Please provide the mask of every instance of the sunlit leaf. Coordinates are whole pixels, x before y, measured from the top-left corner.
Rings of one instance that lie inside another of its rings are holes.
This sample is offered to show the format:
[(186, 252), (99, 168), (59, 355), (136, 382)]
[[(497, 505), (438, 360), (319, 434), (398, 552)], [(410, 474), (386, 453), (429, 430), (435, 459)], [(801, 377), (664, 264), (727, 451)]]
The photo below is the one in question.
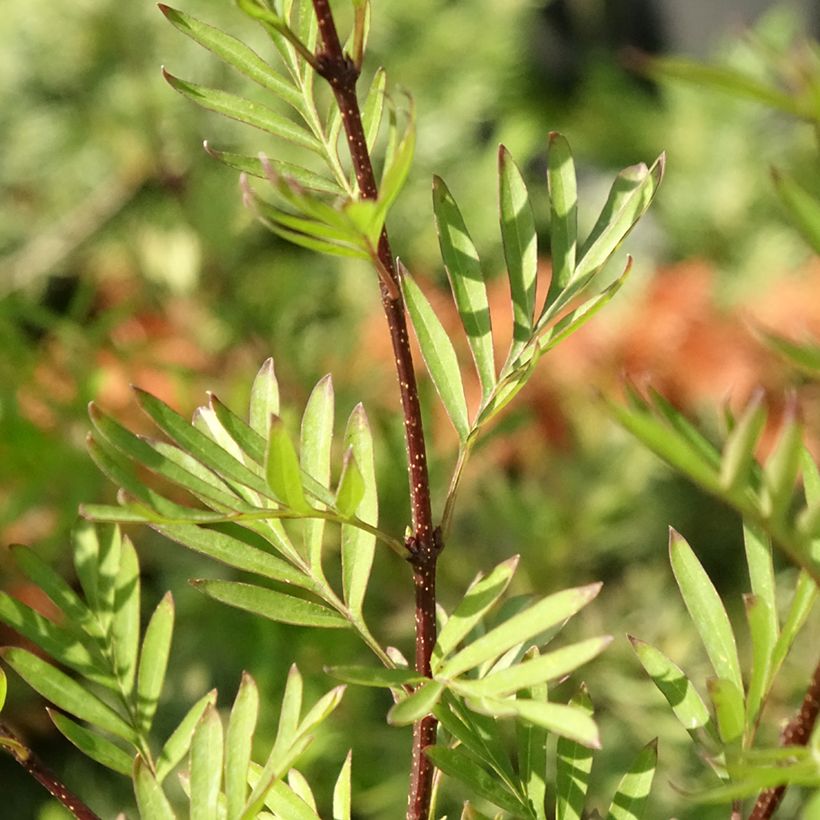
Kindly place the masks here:
[(299, 460), (292, 441), (280, 418), (275, 417), (271, 419), (265, 468), (268, 485), (279, 500), (289, 507), (299, 512), (309, 512), (310, 508), (306, 500), (302, 486)]
[(137, 725), (142, 732), (146, 733), (150, 730), (164, 682), (173, 633), (174, 617), (174, 603), (170, 591), (162, 599), (152, 615), (145, 632), (140, 655), (137, 682)]
[(439, 674), (444, 678), (453, 678), (487, 661), (498, 657), (515, 645), (525, 642), (534, 636), (569, 618), (591, 601), (599, 592), (602, 584), (591, 584), (587, 586), (562, 591), (542, 599), (527, 609), (503, 622), (458, 652), (442, 664)]
[(0, 651), (0, 655), (35, 691), (61, 709), (78, 718), (131, 743), (137, 744), (137, 738), (133, 729), (114, 711), (76, 681), (27, 650), (16, 647), (3, 647)]
[(332, 816), (333, 820), (351, 820), (351, 775), (352, 753), (349, 750), (335, 784), (333, 793)]
[[(362, 521), (374, 526), (378, 525), (378, 502), (372, 434), (367, 416), (362, 405), (358, 404), (352, 411), (347, 423), (344, 435), (344, 446), (351, 453), (364, 482), (364, 492), (355, 509), (356, 516)], [(345, 601), (353, 613), (361, 613), (362, 607), (373, 562), (375, 547), (375, 536), (358, 528), (344, 524), (341, 529), (342, 578)]]
[(428, 371), (450, 419), (461, 441), (465, 441), (469, 433), (469, 424), (467, 408), (458, 360), (452, 342), (423, 292), (408, 272), (402, 278), (402, 287), (411, 321)]
[(281, 757), (284, 753), (293, 743), (299, 723), (302, 708), (303, 688), (303, 679), (296, 665), (292, 664), (289, 670), (284, 694), (281, 700), (279, 722), (275, 742), (271, 754), (272, 758)]
[[(768, 601), (764, 598), (756, 595), (745, 595), (744, 600), (752, 643), (752, 666), (748, 684), (746, 724), (750, 729), (755, 725), (767, 693), (771, 677), (771, 664), (773, 651), (777, 640), (777, 632), (770, 629), (773, 620)], [(776, 613), (773, 621), (776, 626)]]
[(390, 725), (399, 726), (410, 724), (431, 713), (445, 690), (445, 683), (435, 680), (429, 680), (418, 687), (414, 692), (397, 703), (388, 711), (387, 720)]
[(326, 667), (325, 671), (330, 675), (344, 682), (358, 685), (385, 688), (393, 688), (408, 685), (416, 685), (424, 682), (424, 677), (409, 669), (391, 669), (379, 667), (357, 666), (350, 665)]
[(723, 449), (720, 476), (721, 487), (725, 491), (731, 493), (747, 485), (754, 460), (755, 448), (764, 428), (767, 414), (762, 401), (762, 394), (757, 394), (749, 403), (729, 435)]
[(496, 382), (491, 323), (486, 287), (477, 252), (455, 201), (443, 180), (434, 176), (433, 191), (433, 204), (442, 256), (453, 294), (476, 366), (485, 399), (489, 395)]
[(743, 530), (745, 551), (751, 586), (752, 593), (766, 605), (766, 630), (768, 634), (767, 643), (773, 646), (777, 639), (779, 632), (777, 613), (776, 586), (772, 555), (772, 546), (769, 537), (757, 527), (744, 521)]
[(548, 166), (547, 177), (551, 208), (550, 237), (550, 252), (552, 263), (552, 278), (545, 304), (545, 308), (554, 302), (560, 292), (564, 290), (569, 283), (575, 270), (577, 246), (577, 193), (575, 169), (569, 144), (563, 136), (556, 132), (551, 132), (549, 138)]
[(200, 719), (208, 706), (216, 704), (216, 690), (211, 690), (193, 705), (163, 746), (156, 762), (157, 779), (161, 783), (189, 751), (192, 736)]
[(509, 281), (513, 314), (513, 337), (508, 360), (513, 361), (532, 334), (537, 272), (537, 239), (533, 214), (526, 186), (520, 171), (505, 146), (500, 146), (498, 158), (499, 168), (499, 194), (501, 231)]
[(803, 445), (803, 427), (793, 415), (787, 414), (774, 448), (764, 466), (763, 474), (764, 480), (764, 491), (761, 499), (764, 514), (779, 519), (785, 517), (794, 492), (795, 481), (799, 472)]
[(229, 605), (278, 622), (304, 626), (311, 626), (325, 628), (343, 628), (348, 626), (348, 622), (341, 616), (323, 605), (255, 585), (229, 581), (196, 579), (190, 583), (209, 597)]
[(745, 724), (745, 713), (743, 692), (730, 680), (719, 678), (707, 680), (708, 691), (714, 707), (718, 731), (722, 741), (727, 744), (732, 742), (741, 737)]
[(820, 593), (817, 583), (805, 572), (801, 572), (798, 577), (793, 597), (779, 637), (772, 653), (771, 668), (770, 676), (774, 677), (779, 670), (789, 651), (809, 616)]
[(692, 684), (681, 669), (656, 648), (632, 636), (628, 637), (642, 665), (657, 687), (672, 708), (676, 716), (685, 729), (691, 732), (708, 724), (710, 720), (708, 709)]
[(216, 707), (209, 705), (205, 710), (193, 734), (190, 753), (190, 809), (191, 817), (203, 820), (217, 820), (224, 750), (222, 725)]
[(152, 820), (177, 820), (168, 800), (163, 791), (159, 779), (155, 777), (147, 763), (138, 755), (135, 761), (133, 771), (133, 778), (135, 794), (140, 817)]
[[(593, 758), (591, 749), (568, 737), (559, 737), (556, 749), (556, 820), (580, 820), (583, 816)], [(570, 702), (589, 716), (594, 712), (586, 687), (583, 686)]]
[(628, 771), (621, 780), (614, 796), (606, 820), (640, 820), (644, 815), (656, 769), (657, 761), (657, 740), (653, 740), (644, 747), (638, 755)]
[(384, 69), (380, 67), (376, 71), (364, 102), (361, 114), (363, 127), (365, 134), (368, 151), (372, 152), (380, 127), (385, 99), (385, 92), (387, 79)]
[(738, 691), (743, 692), (743, 686), (735, 639), (726, 611), (714, 586), (687, 542), (675, 530), (670, 530), (669, 552), (673, 572), (685, 604), (717, 676), (732, 682)]
[(263, 105), (220, 90), (188, 82), (174, 76), (163, 68), (163, 77), (176, 91), (200, 106), (206, 109), (260, 129), (274, 136), (282, 138), (298, 146), (321, 153), (321, 145), (315, 137), (304, 129), (282, 115)]
[(272, 358), (267, 358), (260, 368), (254, 380), (251, 390), (249, 413), (249, 424), (263, 438), (268, 435), (271, 416), (279, 414), (279, 389), (274, 370), (274, 363)]
[[(519, 775), (520, 781), (525, 791), (536, 820), (546, 820), (545, 804), (547, 789), (546, 777), (548, 732), (545, 728), (528, 723), (518, 723), (516, 727)], [(539, 702), (548, 702), (548, 688), (546, 684), (540, 683), (522, 692), (522, 697)], [(532, 647), (524, 656), (525, 662), (537, 660), (539, 656), (538, 648)]]
[(259, 700), (258, 690), (254, 681), (247, 673), (243, 673), (239, 689), (232, 708), (225, 739), (225, 791), (227, 820), (237, 820), (241, 817), (245, 804), (247, 794), (248, 774), (251, 756), (253, 736), (257, 721)]
[(519, 556), (513, 556), (498, 565), (486, 576), (478, 575), (471, 585), (439, 634), (431, 656), (431, 663), (434, 673), (440, 669), (444, 661), (505, 592), (518, 566)]
[(342, 470), (336, 495), (336, 508), (343, 517), (350, 517), (354, 514), (365, 493), (365, 487), (364, 480), (353, 456), (352, 450), (349, 449), (345, 454)]
[(129, 754), (106, 738), (83, 727), (58, 711), (47, 709), (48, 714), (57, 729), (78, 749), (88, 757), (100, 764), (118, 773), (127, 777), (131, 776), (134, 764), (133, 754)]
[(5, 704), (7, 693), (7, 679), (4, 671), (0, 667), (0, 711), (1, 713)]
[(115, 589), (114, 612), (112, 623), (112, 637), (113, 653), (117, 676), (120, 680), (125, 692), (130, 695), (133, 690), (137, 667), (137, 656), (139, 644), (140, 622), (140, 570), (135, 548), (128, 537), (124, 537), (122, 541), (120, 563)]

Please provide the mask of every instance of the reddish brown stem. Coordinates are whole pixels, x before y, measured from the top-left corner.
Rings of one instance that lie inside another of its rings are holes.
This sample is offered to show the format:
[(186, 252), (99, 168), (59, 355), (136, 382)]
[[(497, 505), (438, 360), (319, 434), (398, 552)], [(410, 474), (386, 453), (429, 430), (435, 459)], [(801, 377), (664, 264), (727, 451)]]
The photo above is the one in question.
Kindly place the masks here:
[[(381, 277), (381, 298), (389, 329), (399, 383), (407, 450), (411, 508), (412, 534), (407, 540), (408, 559), (413, 567), (415, 594), (415, 668), (421, 674), (430, 677), (430, 657), (436, 637), (436, 564), (442, 545), (439, 532), (433, 527), (425, 441), (414, 367), (409, 342), (405, 309), (399, 286), (399, 275), (385, 228), (381, 234), (377, 251), (378, 265), (386, 275)], [(322, 46), (316, 57), (317, 71), (330, 84), (339, 107), (360, 194), (363, 199), (377, 199), (378, 190), (367, 145), (355, 89), (359, 71), (353, 60), (343, 52), (328, 0), (313, 0)], [(434, 767), (424, 753), (425, 748), (435, 742), (437, 725), (436, 719), (429, 715), (414, 725), (411, 775), (408, 795), (407, 820), (426, 820), (430, 812)]]
[(10, 754), (26, 771), (29, 775), (39, 783), (56, 799), (79, 820), (101, 820), (98, 816), (86, 806), (82, 800), (71, 792), (39, 759), (17, 736), (12, 730), (3, 724), (0, 724), (0, 737), (11, 742), (2, 744), (1, 748), (5, 748)]
[[(781, 733), (781, 746), (802, 746), (807, 744), (811, 735), (820, 712), (820, 663), (818, 663), (799, 710)], [(769, 820), (774, 814), (784, 796), (786, 785), (764, 790), (760, 793), (748, 820)]]

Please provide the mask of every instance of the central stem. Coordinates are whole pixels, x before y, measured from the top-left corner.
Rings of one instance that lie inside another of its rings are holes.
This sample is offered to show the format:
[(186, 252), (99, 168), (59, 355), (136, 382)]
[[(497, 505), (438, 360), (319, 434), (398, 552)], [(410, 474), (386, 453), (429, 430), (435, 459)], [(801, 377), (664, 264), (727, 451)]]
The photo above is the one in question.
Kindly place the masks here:
[[(415, 373), (409, 341), (405, 308), (400, 289), (400, 277), (390, 246), (387, 230), (383, 228), (377, 248), (378, 262), (390, 279), (380, 281), (382, 303), (389, 329), (400, 390), (408, 463), (412, 535), (407, 539), (408, 559), (413, 568), (415, 595), (415, 668), (420, 675), (431, 677), (430, 658), (436, 638), (436, 571), (437, 559), (443, 545), (433, 525), (425, 441)], [(360, 195), (363, 199), (376, 200), (379, 194), (368, 149), (355, 89), (359, 71), (356, 65), (343, 51), (328, 0), (313, 0), (323, 49), (316, 55), (317, 72), (330, 84), (340, 111)], [(414, 724), (411, 774), (406, 815), (408, 820), (427, 820), (431, 804), (434, 767), (424, 753), (425, 748), (435, 743), (437, 722), (431, 714)]]

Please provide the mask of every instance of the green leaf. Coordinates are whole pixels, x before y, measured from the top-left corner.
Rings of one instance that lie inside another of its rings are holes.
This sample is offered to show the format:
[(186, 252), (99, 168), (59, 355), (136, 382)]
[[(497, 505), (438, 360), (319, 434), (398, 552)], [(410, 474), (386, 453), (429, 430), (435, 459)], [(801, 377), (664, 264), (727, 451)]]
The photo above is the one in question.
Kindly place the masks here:
[[(747, 728), (753, 731), (768, 691), (769, 684), (771, 680), (771, 664), (773, 651), (777, 641), (777, 632), (771, 630), (772, 616), (768, 602), (763, 598), (756, 595), (745, 595), (744, 600), (752, 643), (752, 668), (748, 686), (746, 724)], [(776, 626), (776, 614), (774, 620)]]
[(787, 361), (790, 365), (815, 378), (820, 374), (820, 346), (811, 342), (795, 343), (778, 335), (761, 330), (758, 330), (759, 335), (763, 338), (767, 345)]
[(793, 597), (779, 637), (772, 654), (771, 669), (771, 678), (776, 675), (796, 638), (809, 616), (820, 593), (817, 583), (804, 571), (799, 574)]
[(275, 375), (273, 358), (267, 358), (255, 377), (251, 391), (249, 411), (249, 424), (263, 438), (268, 435), (271, 417), (279, 414), (279, 391), (278, 382)]
[(227, 565), (280, 582), (310, 590), (315, 588), (315, 582), (285, 561), (224, 532), (188, 524), (158, 525), (153, 528), (169, 538), (195, 551), (208, 556)]
[(7, 679), (4, 671), (0, 667), (0, 711), (1, 713), (5, 704), (7, 693)]
[(386, 668), (351, 665), (335, 666), (325, 668), (326, 673), (339, 680), (352, 684), (372, 687), (395, 688), (407, 685), (417, 685), (422, 683), (427, 679), (410, 669), (390, 669)]
[[(336, 182), (299, 165), (269, 157), (266, 162), (280, 176), (296, 183), (303, 188), (318, 192), (339, 196), (343, 195), (342, 189)], [(262, 161), (257, 157), (239, 154), (214, 148), (207, 140), (203, 144), (205, 150), (210, 156), (231, 168), (258, 178), (266, 178), (266, 169)]]
[(220, 90), (199, 85), (185, 81), (172, 75), (163, 68), (163, 77), (175, 90), (201, 107), (262, 130), (272, 135), (286, 140), (296, 145), (322, 154), (321, 143), (311, 134), (285, 117), (265, 106)]
[(425, 364), (446, 411), (462, 443), (467, 439), (470, 429), (467, 406), (458, 362), (454, 347), (450, 339), (426, 297), (410, 274), (404, 269), (402, 280), (402, 288), (411, 320)]
[(761, 501), (764, 514), (776, 519), (781, 519), (786, 516), (794, 491), (795, 482), (798, 476), (803, 448), (803, 427), (793, 415), (788, 412), (775, 446), (764, 467), (764, 488)]
[(519, 556), (513, 556), (499, 564), (486, 576), (479, 574), (471, 584), (464, 597), (458, 605), (439, 634), (431, 656), (431, 665), (434, 672), (438, 672), (445, 660), (505, 592), (518, 566)]
[(765, 604), (767, 615), (765, 624), (767, 633), (766, 643), (774, 645), (778, 637), (779, 629), (777, 614), (776, 587), (772, 555), (772, 546), (768, 535), (757, 527), (744, 521), (743, 529), (746, 558), (749, 572), (752, 593)]
[(404, 698), (392, 706), (387, 715), (387, 720), (390, 725), (396, 726), (409, 725), (431, 713), (440, 699), (446, 688), (446, 683), (436, 680), (429, 680), (417, 688), (412, 694)]
[(316, 812), (316, 803), (315, 798), (309, 784), (304, 776), (297, 769), (293, 768), (288, 771), (288, 784), (292, 791), (310, 807), (312, 811)]
[(718, 594), (710, 580), (688, 543), (676, 532), (670, 528), (669, 552), (673, 572), (685, 604), (717, 676), (732, 682), (738, 691), (743, 692), (743, 684), (735, 639), (728, 617)]
[(477, 252), (456, 203), (444, 182), (438, 177), (434, 177), (433, 188), (433, 203), (441, 252), (453, 294), (476, 366), (485, 399), (489, 396), (496, 382), (491, 323), (487, 294)]
[(499, 196), (501, 232), (509, 281), (513, 313), (513, 335), (508, 361), (513, 362), (532, 334), (534, 305), (536, 292), (538, 255), (537, 240), (533, 213), (527, 189), (520, 171), (506, 148), (502, 145), (499, 149), (498, 159), (499, 167)]
[(161, 783), (178, 764), (189, 750), (192, 737), (198, 723), (206, 709), (216, 703), (216, 689), (209, 692), (193, 705), (177, 727), (165, 743), (156, 762), (157, 779)]
[(70, 622), (80, 627), (90, 636), (96, 639), (102, 639), (103, 634), (99, 624), (88, 608), (60, 575), (56, 572), (33, 551), (22, 545), (11, 545), (10, 550), (16, 565), (24, 575), (42, 591), (65, 615)]
[[(559, 737), (556, 749), (556, 820), (580, 820), (583, 816), (593, 758), (591, 749), (567, 737)], [(585, 685), (583, 685), (570, 702), (590, 717), (594, 711)]]
[(377, 69), (362, 107), (362, 123), (365, 134), (368, 151), (372, 153), (382, 119), (385, 97), (385, 92), (387, 80), (385, 70), (381, 67)]
[(134, 391), (140, 406), (157, 425), (164, 432), (184, 450), (192, 455), (204, 465), (211, 469), (223, 478), (247, 487), (267, 497), (272, 494), (265, 481), (201, 431), (190, 424), (163, 402), (145, 391), (135, 387)]
[[(362, 405), (358, 404), (352, 411), (347, 423), (344, 435), (344, 447), (350, 452), (361, 474), (364, 485), (364, 492), (355, 510), (356, 516), (365, 523), (376, 526), (378, 522), (378, 503), (372, 435), (367, 416)], [(354, 615), (361, 613), (362, 607), (373, 562), (375, 547), (375, 536), (351, 525), (342, 525), (341, 532), (342, 579), (345, 601)]]
[(425, 753), (435, 766), (445, 774), (467, 785), (474, 794), (519, 817), (526, 808), (519, 796), (508, 792), (497, 778), (488, 773), (460, 749), (452, 749), (441, 746), (431, 746), (425, 749)]
[(376, 222), (379, 226), (376, 236), (380, 233), (388, 212), (407, 180), (414, 156), (416, 135), (414, 112), (411, 101), (408, 123), (403, 136), (393, 152), (389, 155), (385, 154), (385, 168), (380, 183), (377, 204), (377, 217)]
[(310, 508), (306, 500), (302, 486), (299, 460), (293, 444), (280, 417), (271, 418), (265, 467), (267, 482), (276, 497), (288, 507), (298, 512), (309, 513)]
[(509, 649), (566, 620), (588, 604), (599, 592), (601, 584), (597, 583), (556, 593), (541, 600), (522, 612), (510, 618), (458, 652), (442, 665), (438, 673), (441, 678), (453, 678), (490, 660), (497, 658)]
[(352, 752), (349, 750), (335, 784), (333, 794), (332, 814), (333, 820), (351, 820), (351, 778)]
[[(516, 727), (519, 774), (520, 782), (524, 788), (536, 820), (546, 820), (545, 804), (547, 787), (546, 778), (547, 754), (546, 748), (548, 731), (542, 727), (520, 722)], [(540, 683), (521, 693), (523, 697), (540, 702), (548, 702), (548, 688), (546, 684)], [(538, 648), (532, 647), (523, 658), (528, 662), (539, 657)]]
[(470, 697), (502, 697), (532, 686), (561, 678), (599, 655), (613, 641), (610, 635), (590, 639), (568, 646), (533, 659), (490, 674), (478, 680), (458, 681), (458, 689)]
[(601, 747), (598, 728), (594, 721), (584, 709), (572, 704), (567, 705), (524, 699), (509, 699), (483, 698), (479, 700), (469, 700), (468, 705), (478, 711), (497, 717), (512, 717), (544, 728), (553, 733), (576, 741), (589, 748), (596, 749)]
[(727, 439), (723, 449), (720, 474), (721, 488), (729, 494), (748, 486), (750, 481), (756, 446), (765, 426), (767, 413), (762, 401), (762, 393), (758, 393), (749, 403)]
[(176, 817), (161, 787), (160, 782), (152, 773), (147, 763), (138, 755), (134, 763), (133, 776), (134, 787), (137, 805), (140, 817), (146, 820), (176, 820)]
[(137, 680), (137, 725), (140, 731), (147, 734), (150, 730), (164, 683), (172, 639), (174, 622), (174, 604), (172, 595), (169, 591), (159, 603), (151, 617), (144, 635), (140, 657)]
[(47, 707), (48, 715), (58, 730), (78, 749), (84, 754), (96, 762), (118, 773), (127, 777), (131, 776), (134, 764), (134, 757), (104, 737), (88, 730), (61, 713)]
[(284, 818), (291, 820), (320, 820), (319, 816), (293, 790), (284, 780), (278, 780), (259, 776), (260, 768), (252, 764), (252, 771), (251, 784), (254, 789), (254, 794), (259, 788), (260, 800), (253, 802), (249, 801), (242, 820), (250, 820), (264, 815), (257, 815), (263, 804), (272, 811), (277, 819)]
[(303, 679), (296, 665), (292, 664), (289, 670), (284, 694), (281, 702), (278, 729), (271, 755), (271, 759), (282, 757), (293, 744), (301, 715), (303, 694)]
[(136, 674), (140, 627), (140, 571), (136, 552), (129, 538), (123, 537), (122, 542), (120, 562), (115, 591), (114, 614), (112, 625), (112, 644), (117, 676), (126, 694), (130, 697), (133, 691)]
[(26, 682), (34, 690), (61, 709), (72, 715), (131, 743), (136, 744), (138, 740), (135, 731), (118, 714), (73, 679), (27, 650), (16, 647), (2, 647), (0, 651), (0, 655)]
[(233, 705), (227, 729), (225, 745), (225, 791), (227, 820), (238, 820), (243, 812), (247, 795), (248, 775), (251, 757), (252, 743), (258, 715), (259, 696), (257, 687), (252, 677), (245, 672), (242, 676), (240, 687)]
[[(328, 487), (330, 483), (331, 449), (333, 434), (334, 412), (334, 395), (332, 379), (328, 374), (318, 382), (311, 393), (302, 418), (300, 444), (301, 469), (323, 486)], [(303, 522), (304, 541), (309, 562), (312, 567), (320, 569), (324, 527), (324, 521), (320, 519), (311, 519)], [(300, 476), (298, 488), (302, 489)]]
[(365, 487), (364, 480), (353, 456), (352, 449), (348, 449), (344, 457), (342, 470), (336, 495), (336, 508), (342, 516), (348, 518), (354, 515), (365, 493)]
[(628, 771), (621, 780), (615, 794), (607, 816), (607, 820), (640, 820), (644, 815), (657, 765), (657, 738), (646, 745), (638, 755)]
[(248, 424), (223, 403), (215, 394), (208, 391), (208, 407), (222, 428), (232, 439), (246, 457), (248, 456), (259, 465), (264, 464), (265, 450), (265, 440)]
[(719, 735), (724, 744), (729, 744), (741, 737), (745, 726), (744, 695), (743, 691), (738, 688), (733, 681), (721, 678), (707, 680), (708, 691), (714, 707)]
[(190, 815), (193, 820), (217, 820), (223, 760), (223, 730), (216, 707), (208, 704), (198, 724), (191, 740), (190, 761)]
[(235, 38), (180, 11), (159, 3), (159, 8), (170, 22), (179, 30), (263, 87), (269, 90), (299, 111), (303, 109), (302, 98), (298, 91), (254, 51)]
[(116, 688), (116, 683), (98, 655), (93, 655), (74, 633), (55, 624), (50, 620), (16, 599), (4, 592), (0, 591), (0, 621), (34, 643), (57, 661), (110, 688)]
[(228, 581), (196, 579), (191, 582), (193, 586), (201, 591), (209, 597), (229, 605), (278, 622), (296, 625), (326, 628), (343, 628), (348, 626), (348, 622), (341, 616), (323, 605), (250, 584)]
[(697, 729), (708, 725), (710, 721), (708, 709), (695, 688), (681, 669), (656, 648), (630, 635), (629, 639), (644, 669), (672, 708), (675, 715), (686, 730), (692, 732)]
[(569, 144), (559, 132), (551, 132), (549, 136), (549, 144), (547, 177), (551, 208), (550, 239), (550, 251), (552, 262), (552, 278), (545, 304), (547, 308), (568, 285), (574, 273), (577, 247), (577, 193), (575, 169)]

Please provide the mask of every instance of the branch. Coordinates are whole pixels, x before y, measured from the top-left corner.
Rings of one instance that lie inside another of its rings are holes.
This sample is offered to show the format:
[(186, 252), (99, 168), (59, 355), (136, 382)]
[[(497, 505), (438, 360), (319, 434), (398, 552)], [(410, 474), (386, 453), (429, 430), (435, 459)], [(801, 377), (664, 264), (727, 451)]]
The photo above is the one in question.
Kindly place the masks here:
[(51, 771), (47, 769), (31, 749), (27, 747), (11, 729), (4, 724), (0, 724), (0, 748), (5, 748), (16, 761), (39, 783), (56, 799), (79, 820), (101, 820), (98, 816), (85, 805), (82, 800), (66, 788)]
[[(433, 527), (425, 441), (415, 373), (409, 342), (406, 314), (400, 288), (400, 278), (385, 227), (380, 235), (376, 264), (388, 275), (380, 278), (381, 297), (390, 333), (400, 389), (408, 461), (412, 527), (412, 534), (406, 541), (409, 561), (413, 567), (415, 592), (415, 624), (416, 630), (415, 667), (418, 673), (430, 677), (430, 658), (436, 638), (436, 566), (443, 544), (438, 530)], [(328, 0), (313, 0), (322, 46), (316, 57), (317, 72), (330, 84), (338, 105), (360, 194), (363, 199), (378, 199), (378, 190), (368, 150), (355, 88), (359, 73), (358, 64), (343, 52)], [(407, 820), (427, 820), (431, 803), (434, 767), (423, 752), (426, 747), (435, 743), (437, 723), (431, 714), (414, 724), (411, 776), (408, 798)]]
[[(794, 745), (806, 745), (811, 735), (820, 710), (820, 663), (818, 663), (800, 708), (781, 734), (781, 745), (785, 746)], [(785, 793), (786, 786), (782, 785), (775, 788), (767, 789), (761, 792), (750, 815), (748, 820), (768, 820), (773, 816)]]

